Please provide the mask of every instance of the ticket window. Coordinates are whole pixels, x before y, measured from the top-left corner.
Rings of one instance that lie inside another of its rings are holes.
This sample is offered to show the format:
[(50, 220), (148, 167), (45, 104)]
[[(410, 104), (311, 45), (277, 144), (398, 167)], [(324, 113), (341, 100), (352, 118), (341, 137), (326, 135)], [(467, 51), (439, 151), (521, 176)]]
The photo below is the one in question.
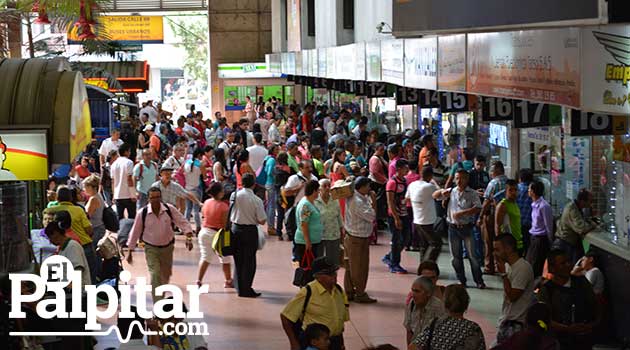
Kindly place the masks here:
[(442, 113), (442, 134), (444, 142), (444, 165), (451, 166), (463, 160), (463, 148), (476, 148), (478, 137), (475, 131), (475, 118), (473, 112), (466, 112), (462, 113)]

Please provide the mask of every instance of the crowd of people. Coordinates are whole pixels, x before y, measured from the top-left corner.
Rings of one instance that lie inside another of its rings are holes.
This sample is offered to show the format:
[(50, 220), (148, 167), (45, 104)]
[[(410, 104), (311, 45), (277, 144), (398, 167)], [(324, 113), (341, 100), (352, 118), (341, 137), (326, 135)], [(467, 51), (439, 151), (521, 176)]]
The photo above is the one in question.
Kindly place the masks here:
[[(111, 263), (95, 252), (106, 239), (110, 205), (115, 207), (121, 235), (127, 226), (127, 263), (133, 263), (133, 250), (143, 245), (152, 288), (169, 283), (172, 272), (175, 235), (184, 234), (187, 249), (192, 250), (195, 238), (201, 255), (196, 283), (202, 285), (213, 255), (212, 242), (218, 231), (227, 227), (232, 233), (234, 248), (233, 256), (218, 256), (227, 288), (236, 288), (239, 297), (255, 298), (261, 295), (253, 288), (260, 227), (266, 226), (267, 234), (290, 242), (294, 266), (308, 275), (293, 283), (302, 288), (281, 312), (281, 321), (292, 349), (343, 349), (344, 323), (350, 319), (349, 302), (374, 303), (378, 301), (367, 293), (370, 249), (387, 230), (391, 235), (391, 250), (381, 259), (391, 274), (406, 274), (410, 269), (419, 276), (411, 286), (404, 313), (404, 328), (409, 349), (486, 349), (481, 327), (463, 316), (470, 303), (464, 261), (468, 260), (476, 288), (485, 289), (484, 275), (494, 275), (502, 280), (504, 296), (495, 349), (590, 349), (603, 318), (604, 290), (603, 276), (597, 267), (597, 255), (582, 250), (582, 239), (598, 225), (585, 214), (591, 206), (592, 193), (582, 189), (555, 223), (551, 207), (544, 197), (545, 188), (530, 169), (520, 169), (518, 179), (509, 179), (501, 161), (489, 161), (469, 148), (460, 149), (456, 157), (443, 164), (433, 134), (410, 129), (401, 134), (382, 133), (382, 128), (368, 130), (367, 118), (359, 112), (344, 109), (336, 111), (314, 104), (284, 106), (279, 99), (253, 101), (248, 98), (244, 116), (230, 126), (220, 112), (207, 119), (192, 106), (190, 114), (177, 118), (148, 101), (137, 118), (125, 120), (99, 145), (91, 143), (66, 173), (58, 172), (49, 180), (48, 207), (44, 212), (44, 229), (34, 232), (34, 241), (41, 241), (40, 258), (56, 253), (67, 257), (84, 275), (84, 284), (97, 284), (112, 277)], [(459, 285), (438, 286), (439, 270), (437, 263), (446, 238)], [(405, 250), (418, 255), (418, 266), (403, 266), (401, 256)], [(343, 287), (337, 284), (337, 271), (342, 266), (345, 271)], [(155, 341), (163, 346), (168, 339)]]

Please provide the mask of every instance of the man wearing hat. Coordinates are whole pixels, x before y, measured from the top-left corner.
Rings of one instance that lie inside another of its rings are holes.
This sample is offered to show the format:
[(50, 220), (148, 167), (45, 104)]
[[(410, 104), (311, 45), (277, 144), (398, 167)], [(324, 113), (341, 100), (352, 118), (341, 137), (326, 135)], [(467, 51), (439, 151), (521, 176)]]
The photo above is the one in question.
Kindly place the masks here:
[(369, 268), (369, 238), (372, 232), (376, 218), (376, 195), (374, 191), (371, 191), (371, 181), (366, 177), (358, 177), (355, 181), (355, 190), (353, 196), (347, 199), (345, 214), (345, 223), (346, 235), (344, 239), (345, 254), (347, 259), (346, 273), (345, 271), (344, 284), (345, 289), (348, 294), (348, 299), (361, 303), (374, 303), (377, 299), (370, 298), (365, 291), (367, 283)]
[(161, 191), (162, 202), (177, 207), (177, 198), (187, 198), (201, 206), (202, 204), (201, 199), (197, 198), (192, 192), (187, 191), (179, 184), (171, 180), (172, 176), (173, 168), (165, 164), (160, 168), (160, 180), (153, 183), (150, 187), (158, 187)]
[(312, 270), (315, 280), (309, 283), (297, 293), (295, 297), (287, 304), (281, 313), (282, 326), (289, 339), (291, 350), (300, 350), (300, 336), (296, 331), (296, 324), (301, 321), (302, 325), (300, 333), (310, 324), (317, 323), (327, 326), (330, 331), (330, 350), (339, 350), (344, 349), (343, 331), (345, 322), (349, 320), (349, 310), (346, 296), (342, 289), (337, 283), (337, 271), (340, 267), (335, 264), (330, 257), (323, 256), (314, 260), (312, 264)]

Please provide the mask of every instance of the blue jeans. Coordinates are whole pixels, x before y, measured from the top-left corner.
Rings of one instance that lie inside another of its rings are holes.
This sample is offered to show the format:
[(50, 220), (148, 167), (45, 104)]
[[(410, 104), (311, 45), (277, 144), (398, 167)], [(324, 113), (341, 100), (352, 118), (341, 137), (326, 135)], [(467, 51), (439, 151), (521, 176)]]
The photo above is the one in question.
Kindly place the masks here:
[(265, 186), (267, 193), (266, 209), (267, 221), (267, 227), (276, 229), (275, 228), (276, 209), (277, 205), (277, 193), (275, 189), (275, 186), (271, 185), (267, 185)]
[[(468, 252), (474, 252), (473, 243), (473, 232), (472, 225), (460, 228), (453, 225), (449, 224), (448, 235), (450, 251), (452, 256), (452, 265), (456, 273), (458, 279), (462, 284), (466, 284), (466, 278), (463, 260), (463, 247), (465, 246)], [(469, 259), (473, 277), (475, 282), (478, 284), (483, 283), (481, 266), (477, 257), (473, 254), (469, 254)]]
[(138, 192), (138, 198), (136, 204), (138, 210), (144, 207), (148, 204), (148, 194), (143, 194), (145, 193)]
[(388, 219), (389, 228), (392, 235), (391, 244), (391, 248), (390, 252), (386, 256), (390, 261), (390, 267), (400, 266), (401, 257), (401, 253), (403, 249), (408, 243), (410, 240), (410, 219), (408, 216), (400, 217), (402, 227), (401, 231), (395, 227), (395, 223), (393, 217), (389, 216)]
[[(186, 203), (185, 216), (186, 220), (189, 220), (191, 213), (191, 211), (194, 218), (195, 224), (197, 229), (201, 229), (200, 206), (196, 203), (186, 198)], [(201, 201), (202, 195), (202, 191), (200, 187), (190, 190), (190, 192), (194, 193), (197, 198)]]
[(282, 232), (285, 214), (285, 209), (281, 206), (276, 204), (277, 208), (276, 227), (276, 234), (278, 237), (282, 237)]

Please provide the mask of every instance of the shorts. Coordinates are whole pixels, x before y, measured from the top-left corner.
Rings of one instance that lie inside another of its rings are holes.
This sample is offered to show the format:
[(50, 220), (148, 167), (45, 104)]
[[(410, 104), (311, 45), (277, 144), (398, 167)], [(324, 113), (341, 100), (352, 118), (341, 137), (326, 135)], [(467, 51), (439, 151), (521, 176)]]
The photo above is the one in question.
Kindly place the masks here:
[[(200, 260), (205, 261), (209, 263), (211, 262), (210, 258), (211, 252), (216, 255), (212, 248), (212, 242), (215, 235), (217, 231), (210, 228), (205, 227), (201, 229), (198, 235), (198, 240), (200, 251)], [(222, 257), (217, 255), (218, 259), (221, 264), (228, 264), (232, 263), (232, 256)]]

